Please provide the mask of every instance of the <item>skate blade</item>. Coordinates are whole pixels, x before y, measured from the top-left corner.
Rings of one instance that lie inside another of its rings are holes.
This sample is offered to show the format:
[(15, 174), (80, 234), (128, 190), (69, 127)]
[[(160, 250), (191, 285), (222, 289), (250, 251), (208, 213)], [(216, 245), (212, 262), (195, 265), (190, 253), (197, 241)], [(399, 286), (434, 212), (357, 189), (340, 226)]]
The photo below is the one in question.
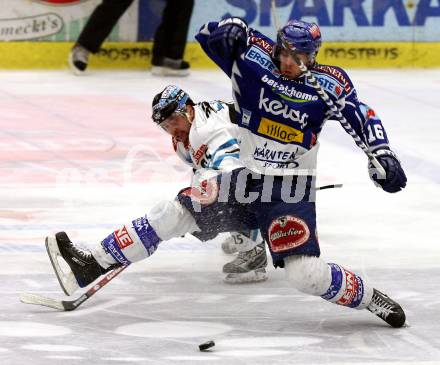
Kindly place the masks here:
[(184, 77), (189, 75), (190, 73), (189, 69), (181, 70), (176, 69), (172, 69), (168, 67), (158, 66), (153, 66), (151, 69), (151, 74), (154, 76), (159, 76), (172, 77), (170, 76), (179, 77)]
[(57, 242), (55, 237), (46, 237), (45, 243), (47, 252), (56, 275), (59, 283), (65, 294), (69, 296), (73, 294), (79, 287), (76, 279), (71, 269), (67, 274), (63, 271), (58, 260), (60, 258), (62, 259), (61, 253), (60, 253)]
[(262, 270), (258, 270), (252, 271), (245, 273), (231, 273), (227, 275), (224, 279), (224, 282), (230, 284), (234, 284), (253, 283), (265, 281), (268, 279), (268, 275), (264, 269)]

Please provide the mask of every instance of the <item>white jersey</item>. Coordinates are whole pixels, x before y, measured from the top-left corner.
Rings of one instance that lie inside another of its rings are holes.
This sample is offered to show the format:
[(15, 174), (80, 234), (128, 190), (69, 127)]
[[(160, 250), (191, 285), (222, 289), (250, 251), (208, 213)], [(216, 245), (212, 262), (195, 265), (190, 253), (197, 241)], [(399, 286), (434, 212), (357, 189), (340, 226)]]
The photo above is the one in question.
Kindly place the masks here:
[(243, 166), (239, 159), (240, 147), (239, 131), (237, 126), (231, 122), (228, 104), (219, 101), (197, 103), (194, 107), (194, 117), (189, 134), (189, 145), (185, 147), (182, 142), (172, 141), (176, 152), (183, 161), (197, 170), (202, 169), (219, 170), (226, 172)]

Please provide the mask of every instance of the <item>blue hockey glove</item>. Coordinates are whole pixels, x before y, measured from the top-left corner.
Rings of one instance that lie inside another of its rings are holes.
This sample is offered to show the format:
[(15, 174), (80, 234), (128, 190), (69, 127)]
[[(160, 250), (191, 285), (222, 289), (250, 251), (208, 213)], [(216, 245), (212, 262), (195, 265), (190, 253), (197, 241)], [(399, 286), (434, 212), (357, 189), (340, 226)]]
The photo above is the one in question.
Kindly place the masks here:
[(375, 185), (381, 187), (385, 191), (390, 193), (394, 193), (399, 191), (403, 189), (406, 185), (407, 179), (399, 161), (396, 156), (391, 150), (385, 149), (381, 149), (374, 152), (374, 155), (378, 161), (383, 167), (386, 172), (386, 177), (383, 179), (379, 178), (376, 170), (373, 165), (369, 162), (369, 174)]
[(245, 21), (239, 18), (233, 17), (222, 20), (217, 27), (210, 35), (208, 41), (208, 46), (214, 53), (224, 57), (231, 56), (235, 56), (241, 45), (245, 46), (246, 44), (248, 27)]

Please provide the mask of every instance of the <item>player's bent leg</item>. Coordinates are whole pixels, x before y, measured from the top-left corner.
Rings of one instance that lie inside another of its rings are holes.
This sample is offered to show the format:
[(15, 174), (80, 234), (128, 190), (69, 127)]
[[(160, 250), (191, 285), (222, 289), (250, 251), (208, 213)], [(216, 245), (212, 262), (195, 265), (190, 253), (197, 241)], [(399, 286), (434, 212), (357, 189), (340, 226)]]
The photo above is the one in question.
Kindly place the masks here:
[(162, 201), (158, 203), (150, 210), (146, 216), (134, 220), (111, 234), (103, 240), (100, 247), (93, 251), (93, 255), (102, 267), (107, 267), (115, 263), (118, 263), (126, 265), (131, 263), (140, 261), (152, 255), (161, 241), (168, 240), (175, 237), (180, 237), (186, 233), (198, 230), (197, 225), (191, 215), (176, 199), (172, 201)]
[(223, 271), (226, 275), (225, 282), (232, 284), (266, 281), (268, 277), (266, 272), (267, 258), (265, 243), (262, 239), (259, 230), (246, 231), (230, 233), (234, 236), (235, 244), (238, 254), (236, 258), (223, 266)]
[(364, 280), (358, 275), (334, 263), (328, 263), (317, 257), (300, 255), (298, 256), (290, 256), (285, 259), (285, 268), (288, 280), (294, 287), (303, 292), (309, 294), (319, 296), (328, 301), (340, 305), (357, 309), (367, 309), (375, 314), (393, 327), (402, 327), (405, 323), (405, 315), (400, 305), (393, 301), (385, 295), (365, 284)]
[(295, 288), (303, 293), (320, 296), (327, 291), (331, 283), (331, 277), (327, 263), (318, 257), (302, 255), (293, 255), (284, 259), (285, 266), (284, 266), (287, 278), (290, 284)]
[[(72, 243), (64, 232), (60, 232), (54, 237), (47, 237), (46, 244), (49, 256), (61, 286), (66, 294), (70, 295), (79, 287), (84, 287), (96, 280), (99, 276), (120, 265), (128, 265), (146, 258), (153, 254), (161, 241), (180, 236), (198, 229), (194, 220), (186, 209), (182, 207), (178, 201), (164, 201), (155, 205), (148, 215), (134, 220), (107, 236), (92, 252), (83, 249)], [(58, 261), (59, 257), (63, 258), (70, 268), (70, 272), (64, 272)]]

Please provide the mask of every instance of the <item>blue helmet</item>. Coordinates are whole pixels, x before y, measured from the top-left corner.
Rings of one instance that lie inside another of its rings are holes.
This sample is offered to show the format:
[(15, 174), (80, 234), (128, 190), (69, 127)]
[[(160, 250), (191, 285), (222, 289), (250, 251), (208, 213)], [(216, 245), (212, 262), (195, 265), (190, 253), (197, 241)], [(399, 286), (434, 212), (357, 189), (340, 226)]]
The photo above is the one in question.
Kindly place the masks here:
[(194, 105), (191, 99), (187, 93), (176, 85), (169, 85), (154, 97), (152, 104), (152, 109), (153, 111), (152, 118), (155, 123), (160, 124), (174, 113), (178, 112), (184, 113), (186, 110), (186, 105)]
[(309, 60), (313, 63), (321, 45), (321, 35), (319, 27), (317, 24), (296, 20), (290, 20), (287, 24), (280, 29), (277, 34), (276, 48), (278, 53), (283, 48), (288, 48), (289, 50), (302, 52), (309, 55)]

